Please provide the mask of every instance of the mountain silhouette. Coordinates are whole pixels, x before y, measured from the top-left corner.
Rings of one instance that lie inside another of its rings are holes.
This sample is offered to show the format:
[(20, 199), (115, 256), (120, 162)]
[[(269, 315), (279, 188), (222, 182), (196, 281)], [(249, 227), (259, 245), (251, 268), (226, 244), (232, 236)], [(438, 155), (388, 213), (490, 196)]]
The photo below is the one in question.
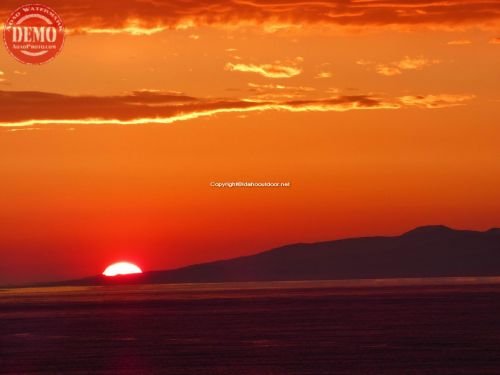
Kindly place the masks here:
[(484, 232), (468, 230), (455, 230), (445, 226), (437, 225), (416, 228), (399, 236), (387, 237), (382, 236), (353, 238), (315, 243), (300, 243), (283, 246), (253, 255), (195, 265), (171, 270), (146, 272), (142, 274), (110, 278), (98, 276), (78, 280), (56, 283), (51, 285), (85, 285), (117, 283), (194, 283), (217, 282), (267, 281), (327, 280), (350, 279), (389, 278), (454, 277), (469, 276), (500, 276), (500, 229), (494, 228)]

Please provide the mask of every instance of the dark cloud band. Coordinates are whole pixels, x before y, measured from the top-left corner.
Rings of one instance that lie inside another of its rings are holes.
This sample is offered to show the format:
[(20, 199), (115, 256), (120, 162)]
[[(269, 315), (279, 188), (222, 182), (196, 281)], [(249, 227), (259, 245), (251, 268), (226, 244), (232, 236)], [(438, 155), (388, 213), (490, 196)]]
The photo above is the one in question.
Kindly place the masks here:
[(471, 95), (452, 95), (448, 94), (415, 96), (407, 96), (391, 99), (382, 99), (364, 95), (349, 96), (343, 95), (322, 99), (282, 100), (269, 101), (242, 99), (201, 99), (180, 94), (146, 91), (139, 91), (120, 96), (74, 96), (40, 92), (0, 91), (0, 106), (3, 110), (0, 116), (0, 127), (13, 128), (49, 125), (124, 125), (167, 124), (225, 113), (259, 112), (266, 111), (310, 112), (340, 112), (354, 110), (383, 109), (395, 109), (404, 107), (441, 108), (462, 105), (475, 97)]
[[(194, 25), (237, 24), (242, 22), (259, 24), (280, 23), (301, 25), (318, 23), (345, 26), (427, 25), (453, 27), (462, 27), (466, 25), (497, 25), (500, 18), (500, 2), (496, 0), (449, 0), (445, 1), (437, 0), (329, 0), (312, 1), (296, 0), (204, 0), (192, 1), (170, 0), (122, 0), (118, 1), (84, 0), (73, 2), (58, 0), (47, 0), (46, 3), (60, 13), (69, 29), (82, 32), (122, 30), (132, 33), (140, 33), (141, 27), (146, 35), (149, 30), (160, 30), (164, 28)], [(0, 18), (5, 19), (20, 3), (16, 0), (3, 0), (0, 5)]]

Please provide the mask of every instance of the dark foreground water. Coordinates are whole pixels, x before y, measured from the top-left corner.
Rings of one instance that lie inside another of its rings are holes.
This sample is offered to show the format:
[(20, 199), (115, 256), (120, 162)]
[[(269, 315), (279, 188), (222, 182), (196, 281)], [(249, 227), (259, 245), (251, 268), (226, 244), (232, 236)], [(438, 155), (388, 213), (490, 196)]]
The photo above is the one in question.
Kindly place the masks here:
[(500, 285), (419, 285), (393, 286), (382, 283), (345, 285), (341, 283), (316, 282), (312, 283), (275, 283), (167, 286), (124, 286), (23, 289), (0, 291), (0, 373), (17, 374), (39, 373), (48, 374), (233, 374), (237, 375), (314, 374), (500, 374)]

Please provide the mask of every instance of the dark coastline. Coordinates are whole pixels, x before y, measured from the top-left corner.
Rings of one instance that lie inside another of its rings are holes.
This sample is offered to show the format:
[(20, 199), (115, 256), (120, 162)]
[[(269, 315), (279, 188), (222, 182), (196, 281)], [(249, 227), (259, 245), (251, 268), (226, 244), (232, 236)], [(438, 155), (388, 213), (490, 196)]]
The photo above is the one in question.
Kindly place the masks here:
[(113, 277), (106, 277), (101, 274), (78, 279), (32, 283), (28, 285), (11, 285), (10, 287), (86, 286), (113, 285), (217, 283), (301, 281), (308, 280), (353, 280), (423, 278), (495, 277), (500, 275), (500, 229), (492, 228), (486, 231), (459, 230), (440, 225), (430, 225), (416, 228), (398, 236), (388, 237), (381, 236), (349, 238), (323, 242), (291, 244), (268, 250), (252, 255), (191, 265), (175, 269), (165, 270), (148, 270), (140, 274), (121, 275)]

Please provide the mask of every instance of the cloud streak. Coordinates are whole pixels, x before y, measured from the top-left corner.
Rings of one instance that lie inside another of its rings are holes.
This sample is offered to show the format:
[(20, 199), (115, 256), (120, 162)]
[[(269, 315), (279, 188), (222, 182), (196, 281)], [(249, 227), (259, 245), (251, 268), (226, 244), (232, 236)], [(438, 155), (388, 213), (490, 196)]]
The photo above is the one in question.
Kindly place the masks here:
[(460, 106), (465, 105), (469, 101), (476, 97), (472, 95), (442, 94), (440, 95), (434, 95), (412, 96), (404, 96), (400, 98), (401, 103), (407, 106), (411, 106), (430, 109), (445, 108)]
[(277, 62), (272, 64), (261, 64), (259, 65), (255, 64), (233, 63), (227, 63), (224, 69), (231, 71), (251, 73), (256, 73), (262, 76), (269, 78), (290, 78), (301, 74), (302, 70), (296, 66), (279, 64), (281, 63)]
[(22, 127), (52, 125), (130, 125), (153, 124), (167, 124), (225, 113), (242, 112), (259, 112), (272, 110), (294, 112), (337, 112), (360, 109), (384, 109), (397, 108), (395, 104), (366, 96), (340, 96), (333, 98), (313, 100), (264, 101), (240, 99), (199, 99), (183, 95), (159, 92), (141, 91), (121, 96), (102, 97), (80, 96), (69, 96), (57, 94), (38, 92), (18, 92), (0, 91), (0, 106), (7, 110), (0, 115), (0, 127)]
[(279, 84), (264, 84), (248, 83), (249, 88), (248, 91), (252, 93), (252, 98), (259, 100), (280, 100), (298, 98), (303, 98), (312, 94), (317, 90), (313, 87), (303, 86), (290, 86)]
[(333, 74), (331, 72), (325, 71), (320, 71), (315, 77), (315, 78), (320, 79), (324, 79), (331, 78)]
[(405, 56), (403, 59), (386, 64), (382, 63), (375, 63), (370, 61), (364, 60), (359, 60), (356, 62), (358, 65), (371, 67), (370, 66), (374, 65), (374, 70), (379, 74), (385, 76), (394, 76), (403, 74), (404, 71), (418, 70), (422, 70), (427, 67), (438, 64), (442, 61), (435, 59), (430, 59), (422, 57), (413, 57)]
[(457, 40), (453, 40), (448, 42), (447, 44), (449, 45), (456, 46), (471, 45), (472, 43), (472, 41), (467, 39), (461, 39)]
[(356, 110), (395, 109), (404, 107), (441, 108), (462, 105), (474, 97), (470, 95), (443, 95), (409, 96), (391, 99), (382, 99), (364, 95), (341, 95), (325, 99), (279, 100), (219, 99), (202, 99), (175, 93), (146, 91), (137, 91), (126, 95), (101, 97), (87, 96), (75, 96), (38, 92), (0, 91), (0, 107), (4, 108), (0, 116), (0, 127), (12, 129), (16, 128), (55, 125), (129, 125), (168, 124), (226, 113), (240, 113), (274, 111), (299, 112), (340, 112)]
[[(274, 31), (289, 27), (316, 24), (343, 26), (349, 27), (422, 26), (453, 28), (461, 28), (471, 26), (498, 26), (500, 19), (500, 2), (492, 0), (478, 0), (474, 1), (458, 0), (356, 0), (349, 1), (339, 0), (305, 2), (301, 0), (209, 0), (190, 1), (176, 0), (163, 1), (153, 0), (125, 0), (117, 1), (81, 0), (77, 4), (62, 0), (52, 0), (49, 5), (60, 13), (69, 29), (75, 32), (90, 33), (126, 33), (134, 35), (149, 35), (171, 28), (184, 29), (197, 26), (212, 25), (239, 25), (243, 24), (260, 25), (266, 30)], [(5, 19), (20, 3), (15, 0), (3, 0), (0, 5), (0, 18)]]

